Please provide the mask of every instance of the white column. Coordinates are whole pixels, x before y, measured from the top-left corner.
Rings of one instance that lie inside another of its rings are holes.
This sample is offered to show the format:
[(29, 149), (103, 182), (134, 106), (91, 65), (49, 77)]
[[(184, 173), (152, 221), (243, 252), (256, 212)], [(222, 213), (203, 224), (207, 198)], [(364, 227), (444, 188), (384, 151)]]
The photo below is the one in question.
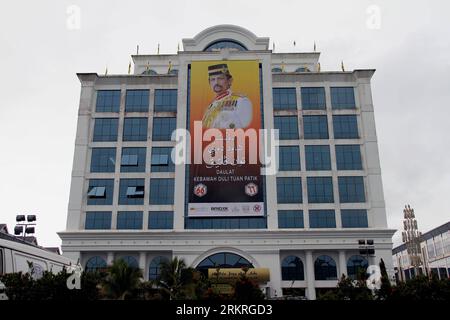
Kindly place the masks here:
[(306, 295), (309, 300), (315, 300), (316, 298), (315, 286), (314, 281), (315, 283), (314, 266), (312, 254), (312, 251), (306, 251), (306, 270), (307, 290)]
[(147, 277), (148, 277), (148, 273), (146, 271), (146, 263), (147, 253), (145, 252), (140, 252), (139, 257), (139, 268), (142, 270), (143, 274), (143, 278), (144, 280), (148, 280)]
[(107, 255), (107, 266), (109, 266), (113, 264), (114, 260), (114, 252), (108, 252)]
[(343, 273), (344, 274), (347, 276), (346, 259), (345, 251), (341, 250), (339, 252), (339, 269), (338, 279), (340, 279)]

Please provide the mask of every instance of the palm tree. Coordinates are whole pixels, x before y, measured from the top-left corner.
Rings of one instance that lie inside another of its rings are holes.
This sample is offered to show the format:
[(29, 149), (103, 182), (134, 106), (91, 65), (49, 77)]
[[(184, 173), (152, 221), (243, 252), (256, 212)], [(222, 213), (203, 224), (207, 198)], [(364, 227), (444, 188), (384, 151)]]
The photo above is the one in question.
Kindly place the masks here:
[(125, 298), (133, 295), (133, 291), (139, 286), (142, 276), (142, 271), (138, 268), (130, 266), (122, 259), (114, 261), (112, 266), (108, 267), (107, 274), (106, 278), (103, 283), (103, 288), (105, 296), (113, 299), (124, 300)]
[(175, 257), (170, 261), (165, 261), (161, 263), (161, 271), (160, 275), (156, 281), (156, 285), (162, 289), (166, 293), (170, 296), (170, 299), (185, 299), (194, 298), (195, 296), (194, 269), (190, 268), (187, 268), (186, 264), (184, 260), (177, 257)]

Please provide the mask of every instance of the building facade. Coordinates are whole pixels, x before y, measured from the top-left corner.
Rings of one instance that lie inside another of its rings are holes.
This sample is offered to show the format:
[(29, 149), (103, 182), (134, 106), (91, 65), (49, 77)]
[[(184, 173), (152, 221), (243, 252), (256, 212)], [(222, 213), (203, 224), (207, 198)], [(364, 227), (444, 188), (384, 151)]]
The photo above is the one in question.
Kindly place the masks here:
[[(375, 70), (324, 72), (320, 70), (319, 53), (276, 53), (269, 49), (269, 38), (261, 38), (238, 26), (221, 25), (206, 29), (191, 39), (183, 39), (183, 50), (171, 55), (133, 55), (134, 73), (126, 75), (99, 75), (95, 73), (78, 74), (81, 84), (81, 92), (66, 231), (60, 232), (63, 253), (74, 260), (79, 259), (86, 269), (101, 268), (120, 257), (143, 270), (145, 279), (154, 279), (159, 273), (159, 262), (177, 256), (183, 258), (189, 266), (204, 270), (213, 266), (270, 268), (270, 280), (262, 285), (269, 297), (280, 297), (295, 289), (313, 300), (321, 290), (335, 287), (341, 274), (354, 276), (358, 267), (378, 263), (382, 257), (393, 277), (391, 231), (387, 226), (370, 82)], [(188, 211), (190, 189), (188, 165), (172, 163), (170, 153), (176, 142), (171, 140), (172, 131), (177, 128), (189, 129), (192, 66), (199, 61), (220, 61), (224, 64), (240, 61), (257, 61), (259, 75), (261, 127), (265, 129), (279, 129), (279, 170), (276, 175), (266, 175), (262, 180), (264, 210), (257, 216), (191, 216)], [(375, 255), (361, 257), (358, 244), (360, 239), (374, 241)]]
[(403, 244), (394, 248), (392, 252), (395, 274), (397, 281), (403, 281), (410, 280), (418, 274), (424, 274), (428, 275), (433, 274), (442, 279), (450, 278), (450, 221), (425, 233), (420, 237), (421, 259), (421, 265), (416, 267), (412, 265), (410, 256), (407, 250), (406, 244)]

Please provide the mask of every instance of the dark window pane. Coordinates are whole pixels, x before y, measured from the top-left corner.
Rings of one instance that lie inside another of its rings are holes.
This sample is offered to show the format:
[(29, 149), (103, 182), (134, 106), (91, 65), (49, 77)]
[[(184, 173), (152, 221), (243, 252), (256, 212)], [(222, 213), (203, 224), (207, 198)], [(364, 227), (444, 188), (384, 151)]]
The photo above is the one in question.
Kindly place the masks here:
[(120, 90), (99, 90), (98, 92), (97, 90), (96, 112), (119, 112), (120, 106), (120, 102), (121, 94)]
[(125, 111), (128, 112), (148, 112), (149, 106), (149, 90), (127, 90), (126, 93), (126, 100)]
[(114, 183), (114, 179), (89, 179), (89, 185), (87, 195), (87, 205), (112, 205), (113, 195)]
[(341, 211), (342, 227), (345, 228), (366, 228), (368, 227), (368, 223), (367, 210), (359, 209), (342, 209)]
[(308, 201), (310, 203), (333, 203), (334, 201), (333, 190), (332, 177), (307, 177)]
[(273, 104), (274, 110), (296, 110), (297, 108), (296, 95), (296, 89), (294, 88), (273, 88)]
[(279, 130), (279, 139), (282, 140), (298, 139), (299, 138), (298, 127), (298, 121), (297, 116), (275, 116), (274, 119), (274, 128)]
[(309, 213), (309, 218), (310, 228), (336, 228), (335, 214), (334, 210), (310, 210)]
[(303, 210), (279, 210), (278, 213), (278, 227), (281, 228), (304, 228), (303, 214)]
[(172, 132), (176, 129), (176, 119), (175, 117), (171, 117), (165, 118), (156, 117), (154, 118), (153, 119), (153, 130), (152, 137), (153, 141), (170, 141), (171, 139)]
[(315, 115), (313, 116), (303, 116), (304, 124), (304, 139), (329, 139), (328, 130), (327, 115)]
[(85, 228), (86, 230), (105, 229), (111, 229), (111, 222), (112, 212), (103, 212), (93, 211), (91, 212), (86, 212)]
[(305, 145), (306, 163), (306, 170), (308, 171), (331, 170), (331, 166), (330, 149), (328, 145)]
[(174, 172), (175, 170), (175, 166), (173, 162), (172, 163), (171, 153), (173, 148), (171, 147), (153, 147), (152, 149), (151, 164), (151, 171), (154, 172)]
[(125, 118), (124, 121), (123, 137), (123, 141), (147, 141), (148, 118)]
[(282, 171), (299, 171), (300, 169), (300, 158), (299, 147), (297, 146), (280, 146), (279, 149), (279, 170)]
[(155, 179), (150, 179), (150, 204), (174, 204), (174, 179)]
[(301, 87), (302, 108), (305, 110), (323, 110), (326, 108), (325, 95), (325, 91), (323, 87), (303, 87), (302, 89)]
[(145, 172), (146, 158), (146, 148), (122, 148), (121, 168), (121, 172)]
[(116, 148), (93, 148), (92, 151), (90, 172), (114, 172), (115, 170), (116, 152)]
[(143, 213), (140, 211), (124, 211), (120, 212), (119, 210), (117, 217), (117, 229), (142, 229), (143, 221)]
[(354, 88), (352, 87), (331, 87), (331, 96), (332, 108), (335, 109), (354, 109), (356, 108), (354, 92)]
[(336, 145), (336, 152), (337, 170), (362, 170), (362, 166), (360, 146), (358, 145)]
[(118, 127), (118, 118), (97, 118), (95, 119), (93, 139), (94, 142), (111, 141), (117, 141)]
[(120, 179), (119, 198), (119, 205), (141, 205), (144, 203), (145, 179)]
[(149, 213), (148, 228), (151, 229), (173, 229), (173, 212), (171, 211), (150, 211)]
[(175, 89), (157, 89), (155, 90), (155, 94), (154, 111), (157, 112), (176, 112), (177, 110), (177, 90)]
[(357, 121), (356, 115), (333, 115), (334, 139), (355, 139), (359, 138), (358, 130)]
[(277, 177), (277, 195), (278, 203), (302, 203), (302, 186), (300, 177)]
[(365, 202), (365, 194), (364, 181), (363, 177), (359, 176), (350, 176), (348, 177), (338, 177), (339, 190), (340, 202), (343, 203), (361, 202)]

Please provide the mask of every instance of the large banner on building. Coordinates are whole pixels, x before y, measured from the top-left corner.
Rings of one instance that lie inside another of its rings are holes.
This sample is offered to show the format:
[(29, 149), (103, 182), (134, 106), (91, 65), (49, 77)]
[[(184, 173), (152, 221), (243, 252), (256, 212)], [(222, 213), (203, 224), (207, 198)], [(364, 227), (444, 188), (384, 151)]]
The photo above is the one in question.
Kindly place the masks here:
[(189, 195), (188, 216), (259, 216), (264, 215), (262, 176), (260, 171), (261, 167), (259, 156), (259, 131), (261, 127), (259, 61), (198, 61), (191, 64), (190, 101), (190, 118), (189, 129), (191, 137), (191, 162), (189, 170)]

